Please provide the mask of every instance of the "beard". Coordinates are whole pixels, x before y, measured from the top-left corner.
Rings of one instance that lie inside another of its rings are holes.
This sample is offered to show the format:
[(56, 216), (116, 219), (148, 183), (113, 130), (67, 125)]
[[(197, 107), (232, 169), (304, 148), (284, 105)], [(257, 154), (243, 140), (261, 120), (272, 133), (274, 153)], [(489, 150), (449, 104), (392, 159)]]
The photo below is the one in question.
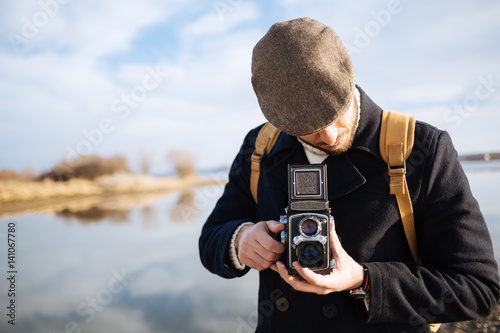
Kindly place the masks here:
[(342, 134), (337, 140), (336, 144), (340, 143), (340, 145), (334, 148), (330, 147), (329, 145), (325, 143), (313, 144), (308, 142), (304, 140), (300, 140), (310, 146), (320, 150), (324, 152), (330, 156), (338, 156), (344, 154), (347, 150), (351, 148), (356, 134), (359, 117), (359, 113), (357, 109), (355, 113), (354, 111), (354, 116), (351, 122), (350, 130)]

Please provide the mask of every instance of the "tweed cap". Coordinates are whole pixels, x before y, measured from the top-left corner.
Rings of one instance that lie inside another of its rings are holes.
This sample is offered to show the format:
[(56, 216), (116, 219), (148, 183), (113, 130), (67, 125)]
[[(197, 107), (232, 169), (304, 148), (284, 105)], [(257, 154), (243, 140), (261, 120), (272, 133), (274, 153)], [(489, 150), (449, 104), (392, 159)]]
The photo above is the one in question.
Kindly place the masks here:
[(331, 124), (348, 109), (354, 96), (355, 82), (353, 65), (349, 55), (337, 34), (329, 27), (318, 21), (308, 18), (301, 18), (293, 20), (274, 24), (254, 48), (252, 58), (252, 84), (262, 111), (269, 122), (282, 131), (295, 136), (309, 135), (320, 131)]

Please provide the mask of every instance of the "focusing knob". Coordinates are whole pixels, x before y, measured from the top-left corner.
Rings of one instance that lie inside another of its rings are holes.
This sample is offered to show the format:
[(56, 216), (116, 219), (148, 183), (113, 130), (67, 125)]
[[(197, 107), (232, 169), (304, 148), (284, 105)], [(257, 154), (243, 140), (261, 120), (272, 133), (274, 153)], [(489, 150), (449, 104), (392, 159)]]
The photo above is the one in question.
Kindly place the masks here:
[(302, 236), (295, 236), (293, 239), (293, 243), (296, 245), (298, 245), (305, 240), (304, 239)]
[(284, 230), (282, 230), (280, 234), (281, 234), (281, 242), (283, 245), (287, 245), (286, 237), (287, 235), (286, 236), (286, 231)]

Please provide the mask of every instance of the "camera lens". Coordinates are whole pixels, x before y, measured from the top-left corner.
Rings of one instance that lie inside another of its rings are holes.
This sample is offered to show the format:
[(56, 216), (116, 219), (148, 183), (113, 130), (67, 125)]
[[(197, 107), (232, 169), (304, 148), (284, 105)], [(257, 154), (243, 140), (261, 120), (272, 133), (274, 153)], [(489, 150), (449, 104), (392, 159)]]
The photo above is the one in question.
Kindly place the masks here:
[(323, 259), (323, 248), (320, 243), (313, 242), (315, 243), (307, 243), (300, 247), (298, 253), (299, 264), (303, 267), (318, 267), (322, 265)]
[(317, 234), (318, 232), (318, 224), (315, 220), (308, 218), (303, 220), (300, 227), (303, 234), (307, 236), (313, 236)]

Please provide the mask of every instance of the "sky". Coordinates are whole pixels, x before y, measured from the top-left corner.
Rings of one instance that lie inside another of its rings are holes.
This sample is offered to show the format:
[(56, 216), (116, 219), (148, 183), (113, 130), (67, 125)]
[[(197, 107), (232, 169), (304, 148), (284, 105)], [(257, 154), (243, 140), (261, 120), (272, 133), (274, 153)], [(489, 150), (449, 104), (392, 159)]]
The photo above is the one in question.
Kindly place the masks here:
[(231, 163), (248, 131), (264, 122), (250, 82), (251, 53), (254, 46), (274, 23), (301, 17), (311, 17), (331, 26), (342, 39), (354, 62), (357, 83), (382, 108), (407, 113), (449, 132), (459, 154), (500, 151), (500, 133), (497, 129), (500, 118), (500, 1), (442, 0), (303, 1), (293, 0), (261, 1), (241, 0), (149, 0), (135, 1), (85, 0), (46, 0), (32, 1), (0, 0), (0, 169), (19, 171), (29, 167), (42, 174), (57, 163), (84, 155), (97, 154), (105, 157), (120, 154), (127, 158), (131, 167), (138, 171), (141, 151), (154, 156), (152, 172), (159, 174), (169, 172), (168, 153), (174, 149), (182, 149), (197, 157), (196, 166), (201, 169), (217, 168)]

